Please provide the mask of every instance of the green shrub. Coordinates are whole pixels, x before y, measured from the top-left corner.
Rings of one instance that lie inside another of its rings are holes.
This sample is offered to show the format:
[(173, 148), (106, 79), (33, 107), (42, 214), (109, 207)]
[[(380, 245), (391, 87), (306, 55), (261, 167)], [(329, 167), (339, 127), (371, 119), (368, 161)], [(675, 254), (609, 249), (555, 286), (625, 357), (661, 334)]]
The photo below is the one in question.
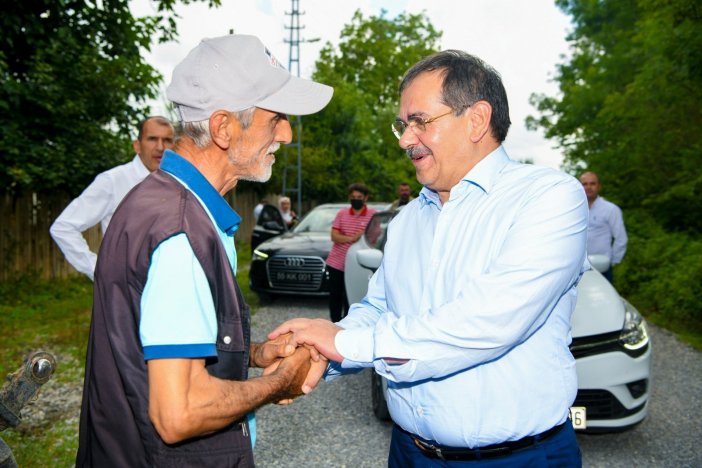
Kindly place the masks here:
[(627, 215), (627, 228), (629, 235), (629, 244), (626, 256), (621, 266), (617, 267), (615, 280), (620, 293), (627, 298), (642, 312), (655, 322), (682, 333), (702, 333), (702, 309), (699, 298), (702, 297), (702, 239), (687, 233), (673, 233), (664, 231), (653, 219), (638, 211)]

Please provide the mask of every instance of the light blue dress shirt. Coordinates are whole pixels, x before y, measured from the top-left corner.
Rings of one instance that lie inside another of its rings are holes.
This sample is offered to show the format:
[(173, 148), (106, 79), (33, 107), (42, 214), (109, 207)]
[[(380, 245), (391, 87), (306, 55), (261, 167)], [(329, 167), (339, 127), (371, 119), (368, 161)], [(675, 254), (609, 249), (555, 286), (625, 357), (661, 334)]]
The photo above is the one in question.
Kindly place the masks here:
[[(393, 420), (407, 431), (448, 446), (478, 447), (538, 434), (564, 421), (578, 389), (575, 362), (569, 350), (571, 319), (576, 300), (576, 284), (588, 266), (585, 253), (588, 205), (580, 182), (554, 169), (512, 162), (501, 146), (481, 161), (451, 190), (448, 202), (442, 206), (437, 194), (425, 187), (419, 197), (403, 208), (389, 227), (382, 266), (371, 279), (367, 297), (351, 307), (348, 316), (338, 324), (345, 329), (336, 336), (336, 349), (346, 358), (341, 365), (332, 365), (326, 377), (370, 366), (389, 380), (388, 405)], [(393, 365), (384, 358), (407, 359), (406, 363)]]
[(589, 216), (587, 250), (589, 254), (595, 254), (606, 255), (610, 260), (613, 265), (619, 264), (622, 260), (626, 252), (628, 238), (623, 221), (622, 212), (620, 208), (602, 197), (598, 196), (590, 207), (589, 212)]

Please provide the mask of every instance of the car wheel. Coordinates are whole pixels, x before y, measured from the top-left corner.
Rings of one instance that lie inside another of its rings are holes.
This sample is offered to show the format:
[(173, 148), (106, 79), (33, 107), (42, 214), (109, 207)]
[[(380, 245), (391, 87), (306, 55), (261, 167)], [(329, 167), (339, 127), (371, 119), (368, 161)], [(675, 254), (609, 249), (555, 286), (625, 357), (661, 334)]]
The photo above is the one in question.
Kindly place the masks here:
[(372, 408), (375, 416), (382, 421), (388, 421), (391, 420), (386, 401), (383, 391), (383, 387), (382, 378), (375, 371), (371, 371)]

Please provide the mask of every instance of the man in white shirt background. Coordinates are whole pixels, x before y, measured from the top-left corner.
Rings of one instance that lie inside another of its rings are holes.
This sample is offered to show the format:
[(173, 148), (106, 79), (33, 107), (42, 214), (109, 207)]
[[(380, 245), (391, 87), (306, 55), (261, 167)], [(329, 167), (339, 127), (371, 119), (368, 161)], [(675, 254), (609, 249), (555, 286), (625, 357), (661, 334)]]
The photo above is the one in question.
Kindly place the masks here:
[(625, 228), (621, 209), (616, 205), (600, 196), (601, 185), (598, 175), (592, 171), (581, 174), (580, 180), (587, 196), (589, 208), (589, 218), (587, 236), (587, 255), (606, 255), (610, 260), (610, 268), (602, 274), (612, 283), (613, 281), (612, 267), (620, 263), (625, 255), (628, 241), (628, 237)]
[(164, 150), (174, 148), (174, 130), (169, 120), (160, 116), (151, 116), (139, 122), (137, 139), (132, 143), (136, 154), (132, 161), (99, 174), (85, 190), (67, 206), (50, 227), (50, 234), (61, 250), (69, 263), (79, 272), (84, 274), (93, 280), (97, 254), (91, 251), (87, 242), (81, 233), (99, 223), (103, 234), (105, 233), (111, 218), (117, 207), (127, 193), (150, 173), (158, 169)]

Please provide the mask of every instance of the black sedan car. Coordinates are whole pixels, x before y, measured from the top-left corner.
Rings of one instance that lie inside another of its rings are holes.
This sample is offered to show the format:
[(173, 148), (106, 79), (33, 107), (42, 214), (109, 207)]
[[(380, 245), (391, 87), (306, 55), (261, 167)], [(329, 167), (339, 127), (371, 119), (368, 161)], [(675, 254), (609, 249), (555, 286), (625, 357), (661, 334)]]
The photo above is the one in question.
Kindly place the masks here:
[[(254, 248), (249, 274), (250, 289), (256, 292), (262, 300), (268, 300), (277, 295), (292, 295), (323, 296), (328, 295), (328, 274), (326, 270), (326, 259), (332, 247), (331, 234), (331, 226), (339, 209), (350, 207), (348, 203), (332, 203), (317, 206), (312, 210), (291, 230), (262, 242)], [(386, 209), (389, 203), (369, 203), (369, 207), (379, 211)]]

